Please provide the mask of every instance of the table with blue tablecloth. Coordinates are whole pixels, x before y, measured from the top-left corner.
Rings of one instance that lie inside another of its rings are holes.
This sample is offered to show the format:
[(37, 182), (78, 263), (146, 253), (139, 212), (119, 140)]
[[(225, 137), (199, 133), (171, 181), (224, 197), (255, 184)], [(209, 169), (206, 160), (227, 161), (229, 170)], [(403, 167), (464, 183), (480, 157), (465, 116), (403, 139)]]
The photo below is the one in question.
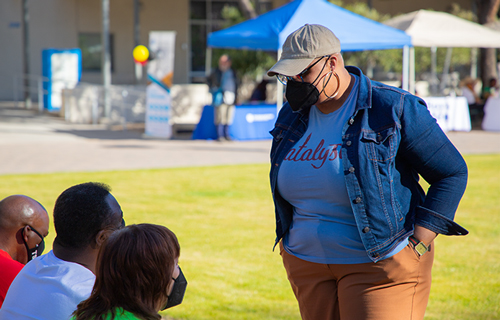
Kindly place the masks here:
[[(276, 118), (277, 109), (275, 104), (244, 104), (235, 106), (233, 122), (228, 128), (229, 137), (233, 140), (250, 140), (271, 139), (269, 131), (273, 129)], [(209, 105), (204, 106), (200, 120), (193, 133), (193, 139), (217, 139), (217, 131), (214, 122), (214, 107)]]

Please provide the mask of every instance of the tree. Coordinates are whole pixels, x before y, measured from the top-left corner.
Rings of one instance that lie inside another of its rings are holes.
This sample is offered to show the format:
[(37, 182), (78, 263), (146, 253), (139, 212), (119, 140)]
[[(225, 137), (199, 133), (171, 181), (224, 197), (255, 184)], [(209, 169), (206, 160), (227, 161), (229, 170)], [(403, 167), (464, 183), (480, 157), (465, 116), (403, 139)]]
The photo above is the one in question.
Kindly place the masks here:
[[(494, 78), (498, 79), (497, 68), (496, 48), (488, 48), (486, 49), (481, 49), (480, 62), (480, 69), (483, 85), (489, 83), (489, 79)], [(500, 0), (476, 0), (478, 21), (482, 25), (495, 22), (499, 9), (500, 4)]]
[(253, 5), (250, 1), (251, 0), (238, 0), (241, 12), (246, 19), (252, 19), (256, 17), (257, 15)]

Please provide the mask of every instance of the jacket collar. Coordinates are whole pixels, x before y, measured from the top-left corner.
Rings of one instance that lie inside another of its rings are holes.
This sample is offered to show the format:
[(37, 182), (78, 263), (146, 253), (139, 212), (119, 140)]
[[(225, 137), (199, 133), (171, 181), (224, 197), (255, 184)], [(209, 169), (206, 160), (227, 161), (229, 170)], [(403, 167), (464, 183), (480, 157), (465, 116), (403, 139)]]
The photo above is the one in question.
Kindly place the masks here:
[(366, 109), (372, 107), (372, 84), (370, 79), (363, 74), (361, 70), (357, 67), (353, 66), (346, 66), (347, 71), (358, 76), (360, 81), (358, 94), (355, 112), (361, 109)]

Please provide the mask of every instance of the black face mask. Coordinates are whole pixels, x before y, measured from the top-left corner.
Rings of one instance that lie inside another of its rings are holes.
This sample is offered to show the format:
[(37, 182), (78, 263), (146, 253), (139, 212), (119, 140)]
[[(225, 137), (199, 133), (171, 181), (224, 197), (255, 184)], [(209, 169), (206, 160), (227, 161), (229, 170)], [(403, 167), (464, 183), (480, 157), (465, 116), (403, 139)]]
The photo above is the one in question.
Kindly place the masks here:
[(310, 107), (315, 104), (318, 100), (321, 94), (313, 83), (315, 83), (320, 77), (320, 76), (327, 64), (326, 61), (320, 72), (314, 81), (311, 83), (300, 81), (294, 81), (292, 80), (287, 82), (285, 96), (293, 111), (299, 111)]
[(28, 262), (37, 257), (42, 255), (43, 252), (45, 247), (44, 239), (42, 235), (32, 227), (30, 226), (31, 229), (41, 238), (41, 242), (35, 246), (36, 247), (29, 249), (28, 245), (24, 239), (24, 227), (22, 230), (22, 235), (23, 241), (27, 251), (28, 258)]
[(298, 111), (312, 106), (318, 101), (320, 94), (318, 90), (313, 84), (305, 82), (293, 81), (288, 81), (286, 86), (286, 90), (285, 95), (293, 111)]
[(183, 299), (186, 289), (187, 285), (187, 281), (184, 276), (179, 266), (179, 272), (180, 270), (179, 276), (175, 279), (173, 279), (174, 283), (171, 294), (168, 296), (168, 300), (164, 307), (160, 310), (164, 310), (178, 305), (182, 303)]

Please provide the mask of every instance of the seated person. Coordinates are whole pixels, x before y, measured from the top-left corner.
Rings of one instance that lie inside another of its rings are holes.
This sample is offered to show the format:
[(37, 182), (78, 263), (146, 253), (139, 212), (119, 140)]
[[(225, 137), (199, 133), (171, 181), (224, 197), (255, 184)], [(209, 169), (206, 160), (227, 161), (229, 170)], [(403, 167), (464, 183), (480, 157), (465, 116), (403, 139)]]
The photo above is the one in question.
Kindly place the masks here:
[(482, 97), (485, 102), (489, 97), (498, 97), (498, 91), (499, 87), (497, 83), (497, 79), (495, 78), (490, 78), (488, 86), (483, 86)]
[(118, 203), (109, 191), (110, 187), (99, 183), (85, 183), (71, 187), (63, 192), (56, 201), (53, 216), (56, 233), (52, 251), (32, 261), (23, 268), (11, 284), (0, 312), (0, 319), (12, 320), (21, 319), (65, 320), (69, 319), (79, 303), (90, 296), (95, 280), (95, 272), (97, 256), (101, 246), (112, 232), (123, 227), (124, 223), (122, 212)]
[(469, 109), (471, 121), (472, 126), (474, 127), (481, 123), (484, 114), (483, 110), (484, 104), (475, 91), (475, 87), (478, 82), (478, 79), (472, 79), (471, 77), (467, 77), (461, 81), (460, 88), (462, 92), (462, 96), (466, 98), (469, 105)]
[(262, 101), (262, 102), (266, 101), (267, 97), (267, 85), (268, 81), (266, 80), (262, 80), (255, 88), (252, 93), (250, 99), (251, 102), (257, 102)]
[(2, 305), (9, 287), (14, 279), (27, 262), (42, 254), (44, 247), (44, 238), (48, 235), (49, 221), (48, 214), (44, 207), (37, 201), (29, 197), (22, 195), (12, 195), (0, 201), (0, 291), (0, 309)]
[(96, 280), (91, 296), (86, 300), (80, 303), (74, 314), (73, 320), (114, 319), (160, 319), (158, 312), (177, 305), (182, 302), (187, 283), (178, 265), (180, 247), (175, 234), (164, 226), (149, 224), (129, 225), (111, 235), (99, 254), (97, 269)]

